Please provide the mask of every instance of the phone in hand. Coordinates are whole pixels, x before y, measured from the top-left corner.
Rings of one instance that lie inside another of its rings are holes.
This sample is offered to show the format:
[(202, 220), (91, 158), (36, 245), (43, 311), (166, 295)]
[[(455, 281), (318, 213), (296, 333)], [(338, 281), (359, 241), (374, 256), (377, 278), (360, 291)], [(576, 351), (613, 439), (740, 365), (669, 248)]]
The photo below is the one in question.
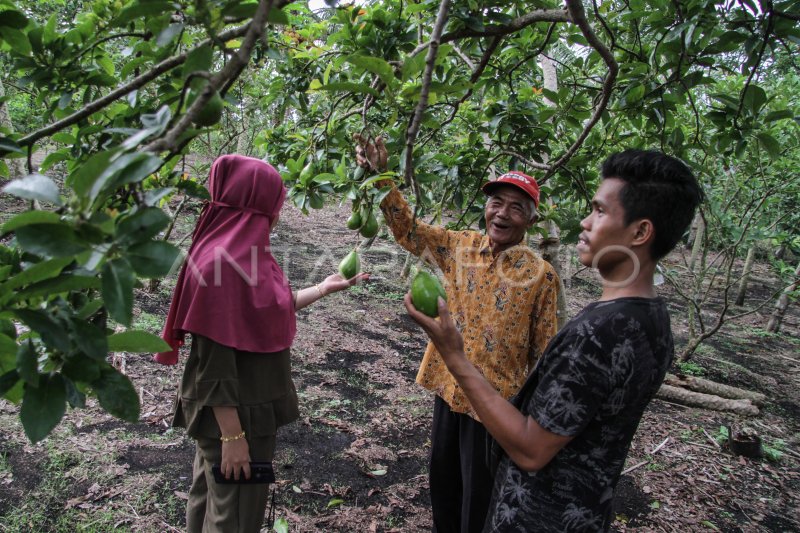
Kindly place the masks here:
[(239, 481), (235, 480), (232, 474), (229, 479), (226, 479), (219, 464), (212, 465), (212, 472), (216, 482), (222, 484), (267, 484), (275, 482), (275, 477), (272, 462), (250, 462), (250, 479), (246, 479), (243, 472), (239, 472)]

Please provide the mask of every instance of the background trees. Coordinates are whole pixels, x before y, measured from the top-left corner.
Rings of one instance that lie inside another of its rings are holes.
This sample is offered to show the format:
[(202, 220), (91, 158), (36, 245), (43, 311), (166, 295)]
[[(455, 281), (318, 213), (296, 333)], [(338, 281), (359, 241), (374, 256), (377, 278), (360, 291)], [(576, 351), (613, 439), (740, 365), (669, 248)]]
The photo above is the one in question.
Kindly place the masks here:
[[(134, 286), (139, 278), (160, 278), (174, 266), (179, 251), (162, 237), (177, 209), (161, 210), (175, 194), (203, 197), (204, 170), (185, 156), (240, 151), (267, 158), (282, 170), (296, 205), (307, 211), (343, 194), (364, 206), (382, 197), (354, 168), (352, 135), (384, 136), (392, 154), (388, 174), (406, 186), (420, 215), (436, 218), (447, 208), (459, 214), (456, 226), (481, 225), (480, 185), (491, 173), (513, 167), (535, 172), (544, 185), (541, 215), (567, 242), (575, 236), (601, 160), (609, 153), (628, 146), (659, 148), (690, 163), (706, 185), (704, 258), (695, 269), (677, 266), (668, 275), (692, 278), (691, 289), (684, 291), (696, 326), (684, 357), (730, 318), (728, 296), (715, 318), (703, 317), (709, 287), (720, 286), (727, 296), (742, 276), (737, 261), (754, 245), (797, 250), (797, 65), (800, 7), (797, 2), (635, 0), (626, 2), (384, 1), (311, 10), (303, 4), (283, 1), (47, 1), (29, 5), (0, 0), (0, 59), (5, 67), (0, 170), (11, 179), (4, 190), (29, 202), (28, 208), (5, 220), (0, 261), (0, 393), (23, 404), (22, 421), (31, 440), (42, 439), (59, 420), (66, 404), (80, 406), (91, 393), (111, 412), (129, 420), (138, 417), (136, 395), (125, 378), (104, 361), (108, 350), (153, 351), (161, 345), (151, 336), (123, 330), (130, 325)], [(34, 163), (36, 151), (45, 154), (38, 169)]]

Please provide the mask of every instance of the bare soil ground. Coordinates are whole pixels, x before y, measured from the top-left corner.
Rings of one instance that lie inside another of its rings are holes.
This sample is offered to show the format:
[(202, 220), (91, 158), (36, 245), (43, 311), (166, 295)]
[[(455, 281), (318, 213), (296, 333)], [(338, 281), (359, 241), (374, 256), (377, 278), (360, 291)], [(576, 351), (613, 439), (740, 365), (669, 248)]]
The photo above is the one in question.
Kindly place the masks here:
[[(405, 254), (384, 234), (364, 256), (365, 269), (374, 273), (371, 283), (328, 297), (298, 314), (298, 335), (293, 349), (294, 379), (301, 399), (301, 420), (280, 430), (276, 460), (275, 515), (288, 521), (290, 531), (411, 532), (431, 530), (427, 475), (432, 396), (413, 382), (425, 343), (422, 332), (406, 317), (400, 300), (406, 288), (399, 276)], [(798, 310), (794, 305), (779, 336), (764, 333), (767, 317), (757, 313), (726, 327), (696, 354), (692, 362), (706, 369), (707, 378), (768, 394), (768, 402), (759, 416), (745, 419), (730, 414), (686, 407), (655, 400), (642, 420), (615, 497), (616, 531), (800, 531), (800, 370)], [(55, 432), (41, 444), (29, 445), (17, 420), (17, 407), (0, 400), (0, 531), (181, 531), (185, 525), (183, 514), (194, 448), (181, 430), (169, 429), (171, 407), (182, 366), (164, 367), (151, 362), (147, 355), (115, 353), (112, 361), (132, 378), (142, 400), (141, 422), (134, 425), (116, 421), (91, 403), (88, 409), (70, 411)], [(287, 205), (273, 239), (276, 255), (296, 288), (316, 283), (335, 270), (337, 262), (358, 240), (344, 225), (348, 206), (329, 207), (306, 216)], [(744, 424), (758, 432), (768, 447), (782, 452), (778, 462), (736, 456), (716, 440), (722, 425)], [(137, 292), (136, 326), (159, 333), (168, 307), (173, 275), (155, 291)], [(568, 301), (572, 315), (600, 292), (595, 278), (585, 270), (569, 276)], [(660, 287), (673, 309), (673, 326), (679, 348), (686, 339), (685, 308), (668, 286)], [(756, 297), (773, 293), (777, 283), (761, 265), (752, 285)], [(183, 234), (191, 230), (193, 215), (179, 227)]]

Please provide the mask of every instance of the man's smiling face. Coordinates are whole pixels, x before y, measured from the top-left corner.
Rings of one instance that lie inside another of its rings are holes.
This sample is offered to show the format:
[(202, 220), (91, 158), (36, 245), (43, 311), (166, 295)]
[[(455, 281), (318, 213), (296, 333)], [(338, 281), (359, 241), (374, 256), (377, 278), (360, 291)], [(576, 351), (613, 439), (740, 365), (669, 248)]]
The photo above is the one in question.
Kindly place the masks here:
[(492, 242), (496, 253), (520, 243), (523, 239), (527, 230), (532, 226), (535, 221), (532, 217), (533, 201), (525, 192), (512, 185), (497, 186), (487, 200), (485, 209), (486, 231)]

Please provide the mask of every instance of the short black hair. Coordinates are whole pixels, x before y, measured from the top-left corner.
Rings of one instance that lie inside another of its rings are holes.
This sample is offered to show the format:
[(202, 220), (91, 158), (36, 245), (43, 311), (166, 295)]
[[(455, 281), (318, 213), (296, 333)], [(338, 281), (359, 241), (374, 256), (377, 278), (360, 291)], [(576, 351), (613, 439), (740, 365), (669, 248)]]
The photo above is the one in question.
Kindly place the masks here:
[(601, 174), (603, 179), (618, 178), (626, 183), (620, 192), (620, 200), (625, 213), (625, 224), (629, 224), (635, 220), (645, 218), (651, 220), (654, 226), (655, 235), (651, 248), (652, 259), (658, 260), (667, 255), (676, 245), (690, 226), (696, 210), (705, 197), (694, 175), (687, 165), (678, 159), (655, 150), (628, 149), (608, 157), (602, 165)]

